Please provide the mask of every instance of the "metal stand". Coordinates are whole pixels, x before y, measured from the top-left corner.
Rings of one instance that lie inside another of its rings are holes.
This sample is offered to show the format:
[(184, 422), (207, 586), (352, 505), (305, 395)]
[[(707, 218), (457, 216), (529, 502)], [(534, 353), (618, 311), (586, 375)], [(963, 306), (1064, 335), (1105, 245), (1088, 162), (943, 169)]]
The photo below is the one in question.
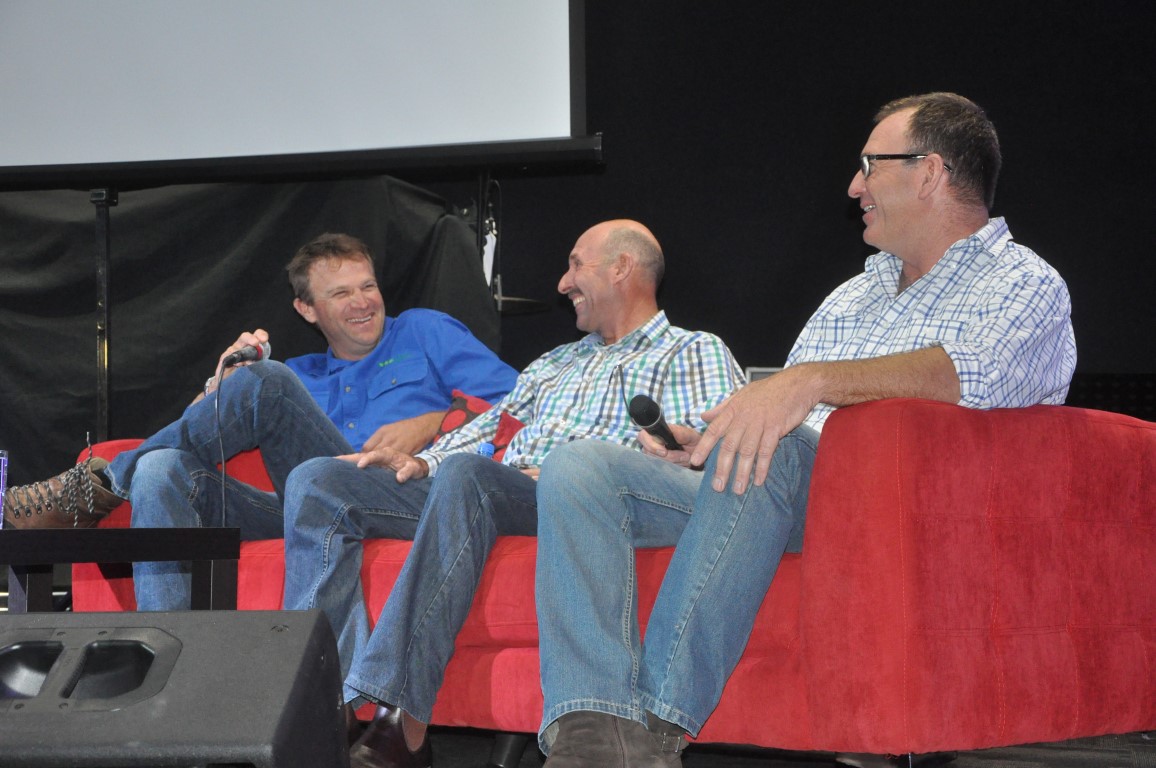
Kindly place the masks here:
[(90, 201), (96, 207), (96, 220), (95, 227), (96, 241), (97, 315), (96, 320), (97, 342), (97, 413), (95, 431), (97, 443), (108, 440), (110, 419), (109, 412), (110, 393), (108, 352), (109, 348), (109, 273), (111, 246), (110, 209), (118, 204), (117, 190), (110, 188), (90, 190)]
[(521, 733), (500, 732), (495, 734), (494, 741), (488, 761), (482, 768), (516, 768), (520, 765), (523, 754), (530, 739), (529, 734)]
[[(484, 253), (486, 237), (492, 235), (495, 241), (491, 290), (499, 315), (510, 315), (540, 312), (550, 308), (546, 303), (532, 299), (506, 296), (503, 291), (501, 269), (501, 246), (499, 230), (500, 213), (500, 184), (492, 179), (488, 171), (478, 174), (478, 195), (477, 234), (479, 254)], [(495, 215), (494, 192), (498, 198), (498, 211)]]

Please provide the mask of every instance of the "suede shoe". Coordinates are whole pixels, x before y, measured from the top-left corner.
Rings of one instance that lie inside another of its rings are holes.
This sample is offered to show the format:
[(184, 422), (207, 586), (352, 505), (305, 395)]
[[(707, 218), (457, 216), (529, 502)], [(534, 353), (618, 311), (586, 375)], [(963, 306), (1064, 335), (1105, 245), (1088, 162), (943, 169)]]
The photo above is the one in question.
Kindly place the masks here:
[(9, 489), (3, 496), (4, 527), (29, 529), (50, 528), (91, 528), (111, 511), (126, 500), (106, 489), (95, 472), (108, 467), (106, 459), (91, 457), (72, 468), (48, 480)]
[(645, 732), (650, 743), (643, 743), (641, 753), (631, 760), (630, 765), (634, 768), (681, 768), (682, 762), (681, 755), (687, 744), (685, 729), (660, 718), (648, 711)]
[(589, 711), (576, 711), (558, 718), (558, 732), (545, 765), (546, 768), (682, 768), (683, 731), (676, 726), (654, 718), (657, 724), (665, 725), (671, 733), (653, 733), (639, 722), (604, 713)]
[(432, 768), (432, 752), (428, 735), (424, 739), (422, 744), (415, 753), (410, 750), (405, 740), (402, 721), (402, 710), (396, 707), (379, 707), (376, 716), (350, 750), (350, 768)]
[(635, 722), (605, 713), (581, 710), (562, 715), (558, 720), (558, 730), (544, 768), (627, 768), (627, 725)]

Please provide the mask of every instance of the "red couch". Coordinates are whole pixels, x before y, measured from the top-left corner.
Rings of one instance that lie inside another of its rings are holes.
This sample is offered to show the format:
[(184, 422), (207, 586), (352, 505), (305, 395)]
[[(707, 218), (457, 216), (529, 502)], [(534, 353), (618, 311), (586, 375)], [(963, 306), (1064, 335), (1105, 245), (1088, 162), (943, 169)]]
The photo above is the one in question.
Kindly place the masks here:
[[(922, 400), (890, 400), (842, 409), (830, 418), (822, 439), (813, 477), (804, 554), (786, 556), (762, 607), (751, 641), (700, 741), (763, 745), (782, 749), (903, 754), (959, 750), (1153, 729), (1156, 717), (1156, 425), (1121, 415), (1059, 406), (981, 412)], [(530, 733), (538, 727), (541, 710), (533, 587), (535, 539), (512, 537), (499, 541), (452, 661), (433, 716), (436, 723)], [(243, 543), (239, 577), (240, 608), (279, 609), (284, 578), (281, 541)], [(73, 572), (75, 610), (126, 610), (134, 607), (127, 567), (78, 565)], [(406, 555), (408, 542), (367, 541), (363, 574), (369, 610), (376, 618)], [(640, 610), (645, 621), (669, 558), (669, 549), (639, 552)], [(233, 461), (233, 474), (255, 480), (264, 474), (258, 456), (248, 455)], [(128, 524), (127, 504), (103, 524)], [(124, 441), (97, 446), (107, 457), (126, 446)]]

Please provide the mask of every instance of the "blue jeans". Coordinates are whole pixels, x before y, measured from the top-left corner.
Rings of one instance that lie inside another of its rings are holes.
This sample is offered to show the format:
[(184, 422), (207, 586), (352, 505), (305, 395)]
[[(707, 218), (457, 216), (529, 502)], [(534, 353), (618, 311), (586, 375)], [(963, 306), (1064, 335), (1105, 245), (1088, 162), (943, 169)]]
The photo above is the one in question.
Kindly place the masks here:
[(289, 474), (285, 498), (285, 548), (286, 570), (284, 606), (287, 610), (321, 609), (326, 615), (337, 638), (343, 678), (368, 641), (369, 624), (360, 577), (364, 538), (412, 539), (433, 481), (427, 477), (398, 484), (395, 472), (379, 467), (358, 468), (355, 464), (336, 458), (316, 458), (303, 463)]
[(536, 530), (536, 482), (519, 471), (477, 454), (455, 454), (444, 460), (431, 484), (411, 550), (367, 644), (356, 654), (346, 679), (345, 700), (357, 703), (364, 698), (397, 706), (424, 723), (430, 721), (435, 700), (459, 632), (472, 605), (475, 592), (494, 542), (499, 535), (532, 535)]
[[(295, 374), (279, 362), (262, 361), (238, 370), (224, 381), (217, 393), (188, 407), (180, 418), (144, 441), (138, 448), (117, 455), (106, 470), (114, 493), (131, 501), (133, 527), (239, 527), (244, 540), (279, 538), (283, 535), (282, 501), (287, 477), (293, 468), (309, 458), (350, 453), (351, 449), (343, 435), (321, 410)], [(182, 610), (190, 607), (190, 574), (187, 562), (144, 562), (134, 564), (134, 586), (139, 610)], [(221, 507), (220, 460), (222, 449), (227, 458), (248, 449), (259, 447), (276, 492), (267, 493), (231, 478), (226, 480), (225, 509)], [(220, 432), (214, 407), (219, 397)]]
[[(756, 615), (784, 551), (800, 552), (810, 476), (819, 433), (801, 426), (779, 442), (766, 483), (737, 496), (731, 491), (714, 492), (710, 486), (718, 450), (700, 473), (625, 448), (597, 441), (579, 441), (554, 449), (544, 463), (538, 488), (539, 526), (536, 592), (544, 705), (539, 744), (547, 753), (555, 735), (557, 718), (572, 711), (593, 710), (645, 723), (647, 710), (695, 735), (717, 704), (724, 685), (743, 652)], [(635, 547), (676, 546), (642, 641), (638, 622)]]

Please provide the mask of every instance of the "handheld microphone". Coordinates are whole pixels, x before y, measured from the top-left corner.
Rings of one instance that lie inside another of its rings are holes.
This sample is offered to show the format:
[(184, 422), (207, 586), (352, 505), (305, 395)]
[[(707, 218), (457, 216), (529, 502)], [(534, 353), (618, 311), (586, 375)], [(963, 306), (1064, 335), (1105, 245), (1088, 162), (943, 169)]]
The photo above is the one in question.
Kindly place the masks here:
[(241, 362), (256, 361), (266, 359), (271, 355), (271, 347), (268, 342), (264, 342), (257, 346), (248, 345), (229, 355), (222, 361), (222, 368), (229, 368)]
[(644, 394), (638, 394), (629, 402), (628, 411), (635, 423), (645, 431), (662, 441), (668, 450), (682, 450), (682, 446), (677, 441), (663, 417), (661, 407), (651, 398)]

